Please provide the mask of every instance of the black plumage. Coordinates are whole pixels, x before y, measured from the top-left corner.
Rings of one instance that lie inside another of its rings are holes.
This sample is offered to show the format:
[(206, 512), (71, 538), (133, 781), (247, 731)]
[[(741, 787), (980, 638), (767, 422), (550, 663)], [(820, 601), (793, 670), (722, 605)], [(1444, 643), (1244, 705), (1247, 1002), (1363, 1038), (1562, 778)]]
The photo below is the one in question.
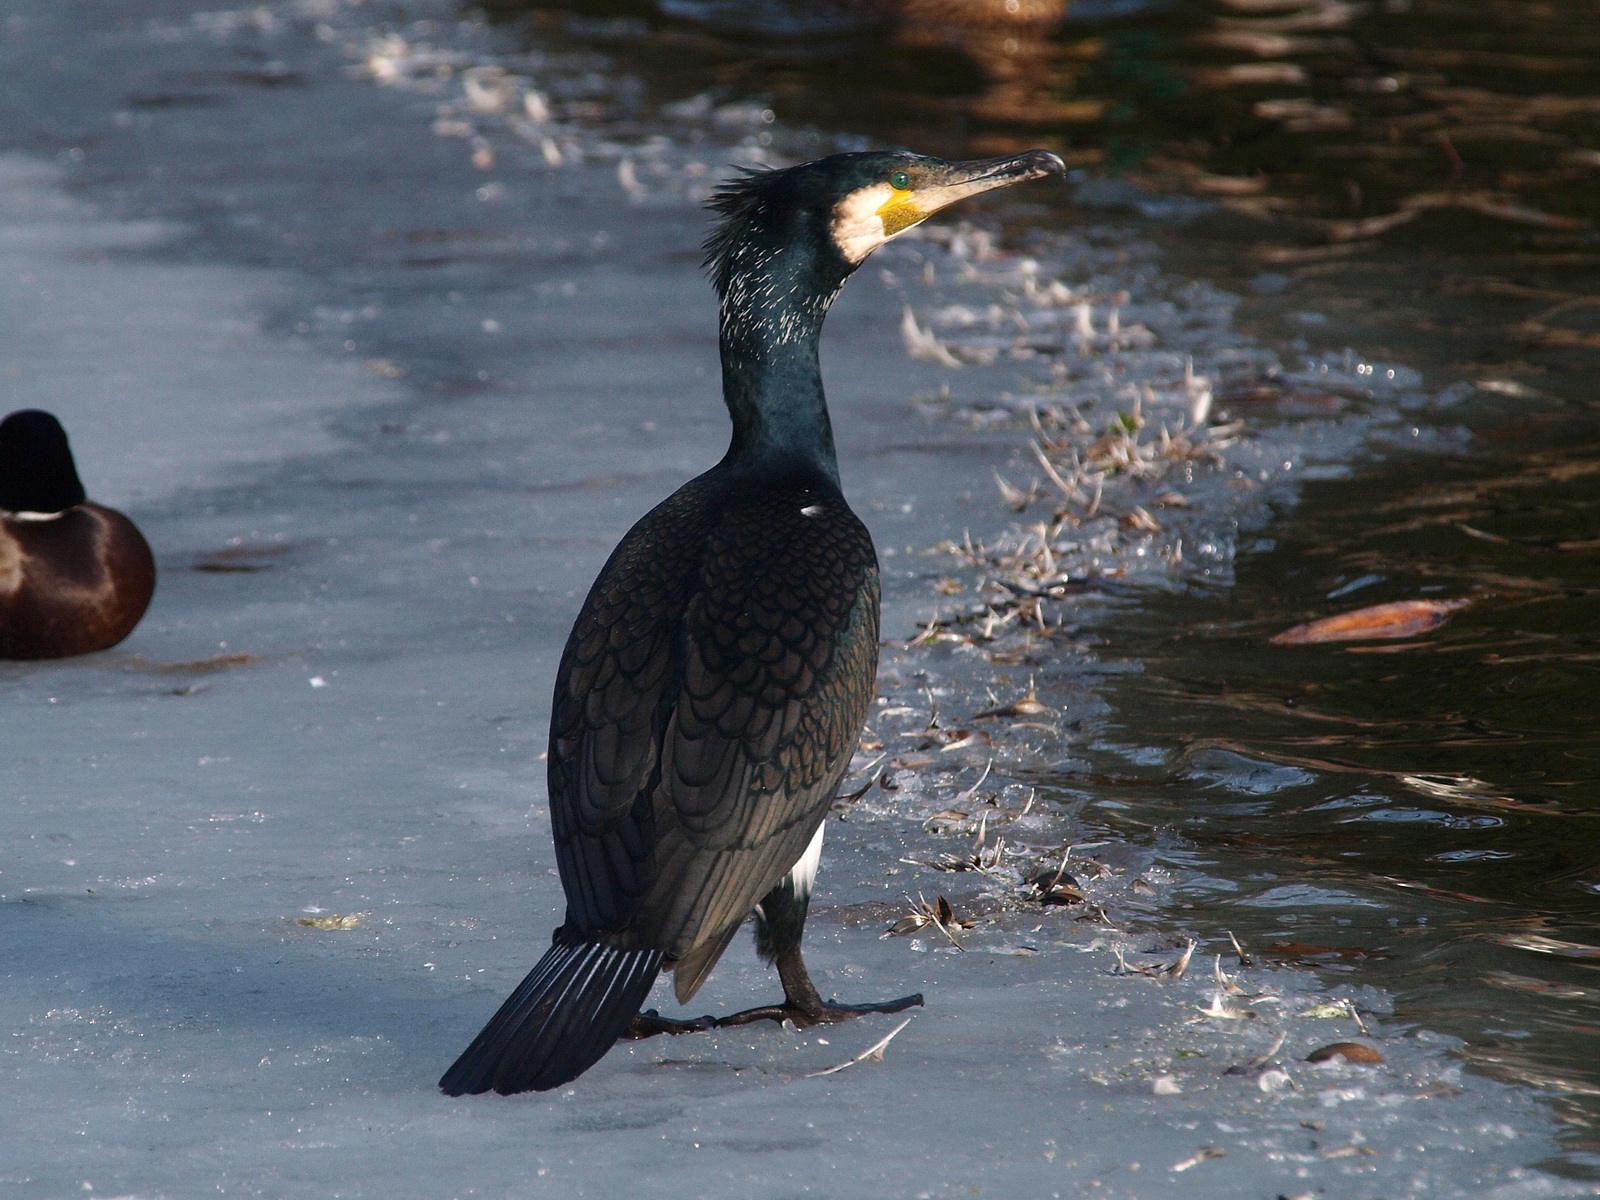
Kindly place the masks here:
[[(707, 242), (708, 264), (720, 297), (724, 394), (735, 429), (725, 458), (644, 516), (626, 535), (595, 581), (566, 644), (554, 691), (549, 756), (549, 793), (557, 860), (569, 908), (551, 949), (440, 1082), (447, 1094), (541, 1090), (567, 1083), (599, 1059), (619, 1036), (788, 1017), (805, 1024), (921, 1003), (921, 996), (860, 1007), (822, 1004), (806, 973), (799, 949), (822, 823), (850, 760), (876, 687), (879, 588), (874, 544), (841, 493), (817, 355), (821, 325), (834, 295), (872, 246), (910, 224), (895, 204), (927, 203), (919, 219), (960, 196), (1061, 169), (1053, 155), (1034, 154), (961, 165), (904, 154), (847, 154), (735, 181), (711, 202), (723, 218)], [(758, 915), (758, 951), (778, 965), (786, 1002), (725, 1019), (680, 1023), (636, 1015), (659, 970), (672, 970), (680, 1003), (692, 997), (752, 910)]]

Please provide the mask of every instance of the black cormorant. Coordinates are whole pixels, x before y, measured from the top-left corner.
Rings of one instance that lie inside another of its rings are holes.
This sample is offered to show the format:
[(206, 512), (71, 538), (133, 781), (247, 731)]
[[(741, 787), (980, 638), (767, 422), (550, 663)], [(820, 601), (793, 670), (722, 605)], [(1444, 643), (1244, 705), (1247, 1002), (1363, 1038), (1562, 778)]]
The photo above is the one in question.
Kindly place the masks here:
[(64, 429), (53, 415), (39, 410), (21, 410), (0, 421), (0, 659), (48, 659), (105, 650), (126, 638), (142, 617), (154, 592), (156, 568), (149, 546), (133, 523), (121, 513), (86, 500)]
[[(842, 495), (817, 354), (823, 318), (846, 279), (877, 246), (960, 198), (1064, 170), (1057, 155), (1035, 152), (962, 164), (893, 151), (842, 154), (790, 168), (752, 173), (721, 188), (709, 203), (721, 216), (706, 244), (707, 262), (721, 300), (720, 352), (733, 439), (723, 459), (643, 517), (618, 545), (590, 591), (566, 645), (555, 685), (548, 764), (550, 811), (567, 912), (551, 948), (439, 1083), (451, 1095), (550, 1089), (579, 1076), (623, 1036), (788, 1017), (801, 1026), (922, 1003), (920, 995), (875, 1005), (824, 1004), (809, 978), (799, 949), (827, 812), (854, 751), (875, 689), (880, 592), (874, 544)], [(752, 910), (759, 953), (779, 968), (785, 1002), (714, 1021), (677, 1022), (636, 1014), (661, 970), (673, 971), (678, 1001), (691, 999)]]

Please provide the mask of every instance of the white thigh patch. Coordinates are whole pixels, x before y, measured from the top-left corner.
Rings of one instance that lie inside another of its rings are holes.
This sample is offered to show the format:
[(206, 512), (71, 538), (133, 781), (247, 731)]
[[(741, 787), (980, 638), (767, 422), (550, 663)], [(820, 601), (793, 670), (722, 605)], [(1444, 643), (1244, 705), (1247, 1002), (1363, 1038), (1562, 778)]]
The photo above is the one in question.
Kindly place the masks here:
[(789, 872), (788, 879), (795, 894), (800, 897), (809, 897), (812, 893), (815, 879), (819, 865), (825, 830), (825, 822), (819, 828), (805, 851)]

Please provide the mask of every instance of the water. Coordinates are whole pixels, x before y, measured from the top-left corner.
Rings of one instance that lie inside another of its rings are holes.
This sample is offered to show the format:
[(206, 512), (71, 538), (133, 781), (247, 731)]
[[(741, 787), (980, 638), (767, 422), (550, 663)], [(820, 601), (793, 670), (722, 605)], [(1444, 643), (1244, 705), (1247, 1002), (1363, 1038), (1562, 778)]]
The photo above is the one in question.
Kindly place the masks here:
[[(1156, 601), (1119, 626), (1115, 650), (1145, 662), (1146, 672), (1120, 683), (1116, 739), (1154, 740), (1165, 752), (1157, 769), (1118, 784), (1111, 828), (1170, 828), (1239, 888), (1193, 897), (1204, 919), (1290, 944), (1280, 955), (1379, 983), (1396, 991), (1398, 1014), (1462, 1035), (1472, 1061), (1500, 1076), (1525, 1080), (1555, 1095), (1577, 1130), (1572, 1148), (1589, 1147), (1597, 1080), (1593, 1049), (1600, 1012), (1600, 844), (1600, 760), (1592, 741), (1597, 715), (1596, 438), (1581, 422), (1485, 424), (1468, 456), (1377, 463), (1346, 482), (1310, 485), (1302, 503), (1274, 529), (1275, 546), (1243, 559), (1230, 593)], [(1267, 636), (1307, 616), (1417, 596), (1476, 597), (1474, 605), (1433, 635), (1407, 642), (1294, 648), (1270, 646)], [(1288, 880), (1342, 893), (1336, 903), (1264, 909)]]
[[(757, 96), (792, 124), (958, 155), (1046, 144), (1063, 152), (1087, 184), (1075, 205), (1031, 195), (1045, 225), (1119, 208), (1165, 249), (1169, 266), (1223, 282), (1247, 298), (1239, 317), (1271, 344), (1315, 354), (1348, 346), (1419, 368), (1434, 389), (1457, 383), (1455, 408), (1418, 417), (1416, 452), (1399, 440), (1346, 478), (1311, 483), (1257, 549), (1240, 557), (1233, 587), (1154, 598), (1106, 626), (1107, 653), (1142, 665), (1113, 688), (1114, 714), (1086, 748), (1087, 768), (1037, 774), (1040, 783), (1093, 792), (1104, 831), (1151, 845), (1209, 880), (1183, 899), (1198, 926), (1234, 930), (1265, 955), (1394, 990), (1398, 1017), (1458, 1034), (1477, 1068), (1541, 1088), (1572, 1128), (1561, 1170), (1599, 1174), (1600, 890), (1597, 598), (1600, 577), (1600, 443), (1592, 378), (1600, 342), (1600, 25), (1594, 3), (1447, 3), (1076, 6), (1061, 20), (957, 23), (912, 1), (893, 22), (872, 6), (754, 8), (735, 26), (716, 5), (614, 3), (490, 6), (500, 18), (528, 21), (539, 37), (605, 47), (659, 98)], [(1474, 601), (1440, 630), (1409, 642), (1293, 648), (1269, 646), (1270, 634), (1299, 621), (1383, 601), (1432, 597)], [(1298, 403), (1361, 404), (1359, 398), (1237, 396), (1222, 401), (1259, 424)]]

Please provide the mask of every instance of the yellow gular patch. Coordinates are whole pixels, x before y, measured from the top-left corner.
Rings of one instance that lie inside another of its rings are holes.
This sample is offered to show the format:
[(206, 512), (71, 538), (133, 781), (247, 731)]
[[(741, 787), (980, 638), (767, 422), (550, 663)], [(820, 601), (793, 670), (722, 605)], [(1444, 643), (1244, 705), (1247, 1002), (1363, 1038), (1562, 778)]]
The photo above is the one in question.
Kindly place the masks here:
[(891, 237), (923, 221), (930, 213), (919, 208), (911, 191), (896, 189), (877, 211), (882, 223), (885, 236)]

